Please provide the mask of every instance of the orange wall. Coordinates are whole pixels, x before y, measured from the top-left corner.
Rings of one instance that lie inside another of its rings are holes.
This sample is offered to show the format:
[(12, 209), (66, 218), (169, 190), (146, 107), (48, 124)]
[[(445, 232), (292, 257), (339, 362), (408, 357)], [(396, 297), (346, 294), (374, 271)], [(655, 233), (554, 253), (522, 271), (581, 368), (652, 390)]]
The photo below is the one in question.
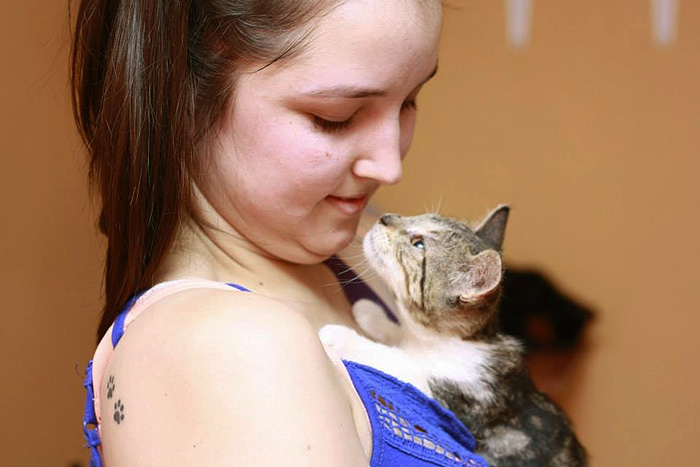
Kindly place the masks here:
[(505, 245), (506, 259), (513, 264), (538, 266), (555, 277), (564, 289), (598, 310), (599, 318), (589, 337), (588, 352), (562, 379), (567, 395), (566, 404), (597, 466), (688, 465), (700, 438), (697, 359), (700, 355), (698, 278), (700, 225), (700, 84), (700, 2), (681, 2), (677, 44), (667, 50), (652, 47), (648, 1), (594, 0), (585, 1), (535, 0), (533, 37), (529, 49), (514, 51), (506, 46), (502, 1), (450, 1), (462, 8), (446, 12), (439, 74), (419, 99), (419, 125), (402, 184), (378, 195), (380, 205), (388, 211), (413, 212), (441, 205), (441, 212), (476, 219), (497, 203), (507, 202), (513, 206)]
[(87, 197), (84, 170), (85, 160), (74, 129), (67, 92), (68, 25), (65, 1), (32, 0), (23, 2), (3, 2), (0, 11), (0, 179), (2, 183), (0, 203), (0, 294), (2, 298), (0, 336), (0, 404), (2, 415), (0, 425), (1, 465), (66, 466), (73, 460), (85, 459), (81, 439), (82, 372), (94, 341), (93, 337), (100, 301), (101, 249), (95, 231), (92, 211)]
[[(439, 73), (420, 98), (419, 126), (402, 185), (380, 192), (377, 203), (387, 210), (411, 213), (441, 206), (441, 212), (467, 218), (478, 217), (496, 203), (509, 202), (513, 209), (505, 248), (511, 264), (538, 266), (552, 274), (564, 289), (599, 311), (599, 318), (588, 339), (588, 351), (561, 379), (565, 403), (596, 466), (688, 465), (699, 433), (696, 424), (700, 411), (695, 395), (699, 380), (695, 360), (700, 353), (697, 272), (700, 263), (698, 193), (694, 179), (700, 172), (700, 3), (681, 2), (678, 42), (669, 49), (655, 49), (651, 43), (647, 0), (535, 1), (534, 30), (529, 49), (513, 51), (506, 46), (502, 3), (491, 0), (452, 0), (460, 9), (447, 10)], [(100, 300), (101, 241), (95, 233), (94, 214), (85, 185), (85, 159), (73, 127), (67, 92), (68, 21), (64, 2), (49, 0), (5, 2), (0, 8), (0, 172), (2, 182), (0, 252), (1, 319), (0, 348), (3, 465), (65, 465), (85, 458), (80, 432), (82, 398), (81, 369), (91, 353)]]
[(100, 301), (101, 249), (94, 227), (93, 212), (87, 197), (84, 171), (85, 159), (74, 129), (67, 91), (68, 24), (65, 1), (31, 0), (22, 2), (4, 1), (0, 7), (0, 195), (0, 320), (0, 445), (2, 449), (0, 464), (30, 466), (69, 466), (71, 461), (85, 459), (81, 437), (82, 373), (92, 346)]

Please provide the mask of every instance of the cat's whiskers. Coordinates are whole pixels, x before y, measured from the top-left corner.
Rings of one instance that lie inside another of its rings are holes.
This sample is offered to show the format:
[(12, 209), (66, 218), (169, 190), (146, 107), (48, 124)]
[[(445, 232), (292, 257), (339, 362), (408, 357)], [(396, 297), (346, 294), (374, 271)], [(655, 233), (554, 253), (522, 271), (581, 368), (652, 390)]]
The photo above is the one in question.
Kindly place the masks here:
[(355, 273), (353, 278), (342, 280), (340, 279), (336, 282), (325, 284), (321, 287), (339, 286), (339, 290), (352, 283), (358, 283), (373, 279), (378, 276), (367, 259), (363, 257), (363, 261), (359, 262), (356, 266), (347, 268), (338, 272), (337, 276), (341, 277), (341, 276), (350, 272)]
[[(364, 260), (365, 256), (363, 252), (360, 252), (356, 254), (352, 254), (348, 255), (344, 254), (342, 258), (344, 260), (358, 260), (356, 259)], [(343, 261), (347, 263), (349, 261)]]
[(438, 200), (437, 201), (437, 206), (436, 208), (433, 200), (432, 203), (432, 207), (428, 209), (427, 205), (424, 205), (424, 210), (428, 213), (436, 214), (440, 214), (441, 209), (443, 200), (443, 196), (441, 193), (440, 196)]
[(356, 276), (346, 281), (341, 281), (342, 284), (348, 284), (354, 282), (360, 282), (369, 280), (374, 278), (378, 276), (376, 272), (369, 263), (369, 262), (365, 260), (357, 265), (354, 269)]

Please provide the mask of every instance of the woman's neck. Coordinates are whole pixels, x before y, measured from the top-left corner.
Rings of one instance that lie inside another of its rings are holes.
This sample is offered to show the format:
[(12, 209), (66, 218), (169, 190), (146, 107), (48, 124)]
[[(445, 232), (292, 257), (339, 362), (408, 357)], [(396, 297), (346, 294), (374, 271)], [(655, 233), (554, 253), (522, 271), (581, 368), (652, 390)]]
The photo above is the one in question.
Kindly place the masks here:
[(177, 235), (174, 243), (156, 275), (156, 282), (192, 277), (199, 277), (221, 282), (233, 282), (244, 286), (260, 294), (280, 300), (298, 309), (313, 324), (318, 327), (330, 323), (346, 324), (355, 327), (350, 311), (350, 306), (333, 272), (324, 263), (308, 264), (295, 264), (272, 256), (238, 233), (232, 226), (210, 223), (205, 218), (203, 223), (196, 222), (190, 218), (185, 218)]

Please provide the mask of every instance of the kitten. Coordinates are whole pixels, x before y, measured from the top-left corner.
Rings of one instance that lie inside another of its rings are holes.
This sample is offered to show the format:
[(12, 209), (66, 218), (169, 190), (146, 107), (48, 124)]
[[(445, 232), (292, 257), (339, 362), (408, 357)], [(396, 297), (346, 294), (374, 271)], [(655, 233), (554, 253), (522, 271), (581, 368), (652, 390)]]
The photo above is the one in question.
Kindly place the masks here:
[(576, 437), (566, 416), (549, 398), (534, 387), (522, 360), (522, 347), (517, 340), (499, 332), (497, 314), (503, 270), (500, 252), (509, 210), (506, 205), (493, 210), (475, 229), (454, 220), (432, 214), (410, 217), (389, 214), (383, 216), (365, 237), (364, 252), (373, 269), (386, 280), (397, 299), (399, 327), (387, 320), (383, 314), (354, 311), (359, 325), (374, 341), (359, 335), (353, 330), (340, 325), (327, 325), (320, 330), (319, 336), (326, 350), (346, 359), (369, 365), (412, 384), (455, 413), (472, 432), (477, 440), (477, 452), (495, 466), (587, 466), (587, 455)]

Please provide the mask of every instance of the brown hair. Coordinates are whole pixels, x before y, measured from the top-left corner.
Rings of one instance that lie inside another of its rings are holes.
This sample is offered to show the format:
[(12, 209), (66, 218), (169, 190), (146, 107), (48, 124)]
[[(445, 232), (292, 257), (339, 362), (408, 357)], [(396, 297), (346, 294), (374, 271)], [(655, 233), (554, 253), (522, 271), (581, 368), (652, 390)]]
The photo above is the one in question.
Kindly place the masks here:
[(153, 285), (154, 274), (173, 243), (184, 212), (195, 217), (189, 180), (202, 166), (211, 134), (216, 132), (232, 96), (236, 75), (243, 65), (271, 63), (292, 56), (299, 51), (310, 31), (309, 22), (327, 9), (329, 2), (299, 0), (82, 0), (78, 8), (71, 60), (73, 109), (77, 125), (90, 156), (90, 180), (99, 192), (102, 204), (98, 225), (108, 240), (104, 282), (105, 304), (97, 333), (99, 340), (132, 295)]

